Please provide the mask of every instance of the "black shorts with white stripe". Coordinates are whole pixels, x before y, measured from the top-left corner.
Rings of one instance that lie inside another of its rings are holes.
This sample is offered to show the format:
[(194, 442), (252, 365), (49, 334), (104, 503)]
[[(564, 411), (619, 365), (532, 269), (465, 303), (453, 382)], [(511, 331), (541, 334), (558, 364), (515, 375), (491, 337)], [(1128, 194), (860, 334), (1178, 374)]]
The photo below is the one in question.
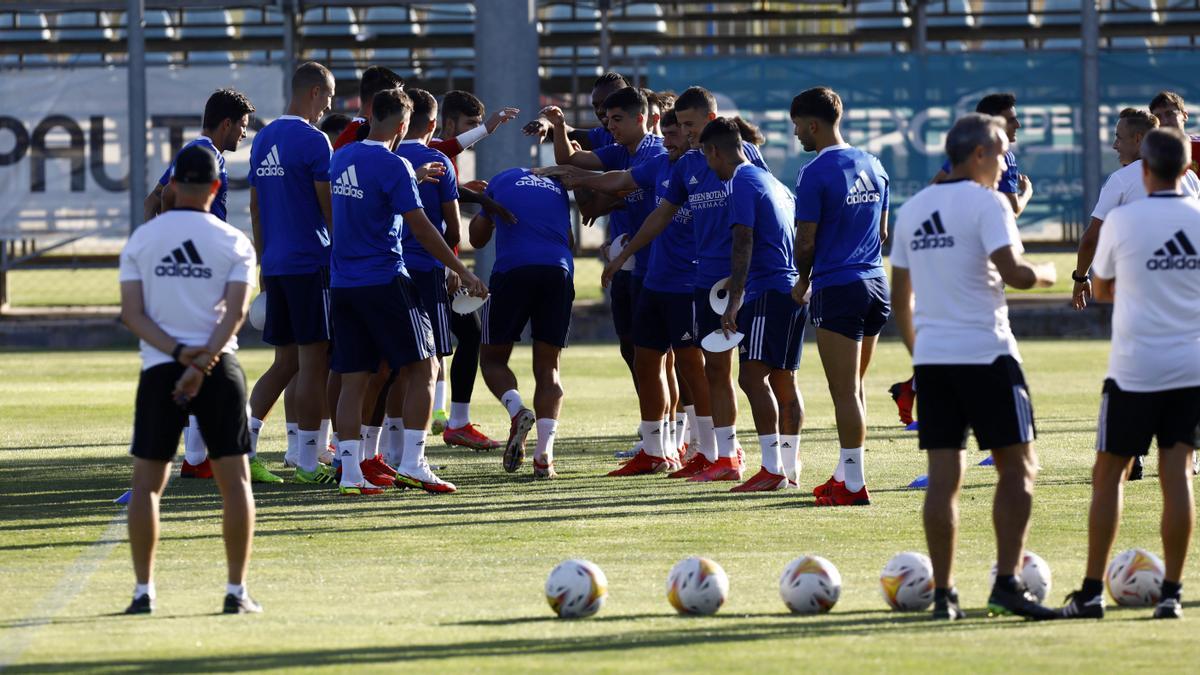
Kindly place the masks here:
[(980, 450), (992, 450), (1033, 441), (1037, 436), (1031, 399), (1020, 364), (1011, 355), (1003, 355), (988, 365), (968, 364), (918, 365), (914, 367), (915, 387), (919, 387), (918, 421), (919, 445), (922, 450), (966, 448), (968, 429), (973, 431)]
[(446, 273), (444, 267), (426, 271), (409, 270), (409, 274), (418, 290), (422, 304), (430, 320), (434, 340), (435, 356), (447, 356), (453, 353), (450, 322), (450, 307), (446, 281)]
[(808, 318), (808, 305), (798, 305), (789, 293), (771, 290), (762, 293), (745, 303), (740, 309), (737, 316), (738, 331), (746, 335), (739, 347), (739, 362), (760, 361), (775, 369), (795, 371), (799, 368), (805, 328)]
[(569, 334), (574, 296), (573, 273), (561, 267), (550, 265), (531, 265), (518, 267), (502, 272), (493, 272), (489, 284), (490, 295), (482, 308), (482, 343), (486, 345), (503, 345), (519, 342), (526, 327), (529, 326), (531, 339), (561, 348), (566, 348)]
[(263, 341), (274, 346), (303, 345), (332, 340), (330, 313), (329, 269), (324, 267), (314, 272), (305, 274), (264, 276), (263, 289), (267, 296), (266, 317), (263, 332)]
[(1200, 387), (1183, 388), (1150, 392), (1134, 392), (1122, 390), (1111, 377), (1104, 382), (1097, 434), (1097, 451), (1127, 457), (1147, 455), (1153, 440), (1157, 440), (1158, 447), (1165, 449), (1181, 443), (1195, 449), (1200, 443)]
[(333, 320), (339, 327), (339, 337), (334, 342), (331, 369), (338, 373), (377, 372), (381, 361), (386, 361), (394, 371), (406, 365), (429, 358), (434, 355), (433, 335), (429, 318), (422, 305), (416, 286), (408, 276), (398, 275), (388, 284), (358, 287), (335, 287), (331, 291)]

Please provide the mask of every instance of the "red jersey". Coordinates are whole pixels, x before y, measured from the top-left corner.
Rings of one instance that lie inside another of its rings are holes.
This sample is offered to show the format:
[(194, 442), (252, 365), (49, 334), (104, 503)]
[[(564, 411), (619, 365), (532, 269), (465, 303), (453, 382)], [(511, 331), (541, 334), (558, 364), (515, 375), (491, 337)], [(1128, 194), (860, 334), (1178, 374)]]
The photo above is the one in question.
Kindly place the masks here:
[(456, 176), (458, 172), (456, 160), (457, 155), (461, 154), (464, 150), (456, 138), (446, 140), (435, 138), (430, 141), (428, 146), (439, 151), (446, 155), (451, 160)]
[(338, 150), (342, 147), (358, 140), (357, 137), (358, 130), (366, 123), (366, 119), (356, 117), (345, 128), (332, 144), (334, 150)]

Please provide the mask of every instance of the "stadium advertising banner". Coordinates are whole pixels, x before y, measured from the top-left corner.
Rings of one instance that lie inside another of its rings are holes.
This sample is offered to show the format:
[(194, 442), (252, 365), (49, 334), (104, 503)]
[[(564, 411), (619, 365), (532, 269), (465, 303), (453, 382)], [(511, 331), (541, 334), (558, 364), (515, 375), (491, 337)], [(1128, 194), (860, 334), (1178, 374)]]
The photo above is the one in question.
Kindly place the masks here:
[[(700, 83), (716, 93), (722, 105), (730, 105), (740, 114), (762, 128), (767, 140), (763, 153), (777, 176), (791, 186), (798, 169), (814, 157), (799, 146), (788, 113), (792, 96), (809, 87), (824, 85), (839, 91), (846, 108), (843, 130), (848, 142), (878, 155), (891, 177), (893, 208), (928, 183), (942, 166), (944, 137), (956, 116), (969, 112), (984, 94), (1000, 91), (1016, 92), (1021, 129), (1015, 151), (1021, 172), (1030, 176), (1036, 192), (1032, 202), (1019, 221), (1025, 238), (1058, 240), (1064, 236), (1063, 226), (1078, 228), (1085, 216), (1081, 162), (1081, 62), (1079, 53), (1050, 51), (1034, 53), (977, 53), (807, 57), (715, 58), (665, 61), (650, 69), (650, 87), (677, 91)], [(1127, 106), (1146, 108), (1151, 98), (1163, 88), (1179, 92), (1191, 105), (1200, 102), (1200, 86), (1191, 75), (1200, 70), (1200, 55), (1186, 52), (1103, 52), (1100, 61), (1101, 93), (1101, 141), (1104, 177), (1119, 167), (1115, 151), (1111, 151), (1113, 127), (1120, 110)]]
[[(103, 239), (123, 240), (128, 223), (128, 115), (126, 71), (122, 68), (89, 68), (85, 69), (5, 71), (0, 80), (0, 238), (57, 238), (110, 227), (119, 229)], [(199, 135), (202, 111), (209, 95), (218, 88), (233, 87), (247, 94), (265, 120), (252, 117), (251, 133), (236, 153), (225, 154), (230, 177), (229, 216), (232, 225), (249, 230), (249, 197), (245, 179), (253, 131), (283, 111), (280, 69), (276, 67), (195, 67), (183, 68), (147, 67), (149, 126), (148, 190), (152, 188), (182, 144)]]

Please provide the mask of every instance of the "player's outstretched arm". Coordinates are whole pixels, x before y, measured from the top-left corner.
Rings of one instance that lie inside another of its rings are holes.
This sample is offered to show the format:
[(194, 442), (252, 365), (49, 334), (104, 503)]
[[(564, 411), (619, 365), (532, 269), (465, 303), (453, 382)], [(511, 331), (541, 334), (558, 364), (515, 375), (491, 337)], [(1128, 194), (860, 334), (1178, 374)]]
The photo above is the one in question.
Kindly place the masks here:
[(633, 177), (631, 172), (626, 170), (617, 170), (596, 174), (573, 174), (564, 178), (564, 182), (570, 189), (583, 188), (602, 193), (613, 195), (635, 190), (639, 187)]
[(473, 248), (479, 249), (485, 246), (491, 240), (495, 227), (494, 223), (490, 217), (484, 212), (480, 212), (474, 216), (468, 226), (470, 242)]
[(740, 224), (733, 224), (732, 231), (731, 276), (727, 286), (728, 296), (728, 303), (722, 319), (722, 330), (726, 336), (737, 331), (736, 319), (742, 304), (748, 272), (753, 244), (753, 228)]
[[(1075, 269), (1075, 277), (1082, 277), (1087, 274), (1093, 263), (1102, 227), (1103, 221), (1093, 217), (1080, 239), (1077, 255), (1077, 263)], [(1072, 295), (1072, 306), (1078, 310), (1084, 309), (1092, 296), (1093, 290), (1090, 280), (1081, 281), (1075, 280)]]
[(451, 270), (459, 275), (462, 287), (466, 288), (470, 294), (479, 297), (486, 297), (487, 289), (484, 283), (475, 276), (453, 252), (443, 239), (442, 234), (429, 220), (422, 208), (417, 208), (401, 214), (413, 235), (425, 250)]
[(667, 228), (679, 207), (668, 200), (663, 200), (655, 210), (647, 217), (638, 231), (618, 256), (610, 261), (603, 272), (601, 281), (602, 287), (607, 288), (618, 270), (639, 250), (648, 245)]
[(515, 215), (504, 206), (481, 191), (477, 191), (464, 185), (460, 184), (459, 189), (460, 201), (466, 203), (473, 203), (478, 204), (488, 213), (500, 218), (505, 221), (514, 224), (517, 222)]
[(1035, 287), (1048, 287), (1053, 285), (1058, 277), (1053, 263), (1032, 263), (1024, 259), (1010, 244), (992, 252), (989, 257), (996, 266), (1003, 281), (1008, 285), (1014, 288), (1023, 290)]
[(913, 320), (913, 313), (914, 307), (911, 280), (908, 268), (892, 266), (891, 297), (893, 310), (897, 328), (904, 344), (911, 357), (915, 341), (915, 330)]

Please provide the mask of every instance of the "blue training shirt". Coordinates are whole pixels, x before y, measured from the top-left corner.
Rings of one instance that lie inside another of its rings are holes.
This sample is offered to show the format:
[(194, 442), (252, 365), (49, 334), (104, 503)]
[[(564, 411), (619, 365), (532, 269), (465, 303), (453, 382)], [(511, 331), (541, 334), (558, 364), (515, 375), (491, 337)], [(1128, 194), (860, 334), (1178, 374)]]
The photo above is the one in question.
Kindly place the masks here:
[(408, 160), (393, 154), (385, 144), (376, 141), (367, 140), (346, 145), (333, 155), (330, 171), (335, 178), (332, 187), (332, 208), (334, 220), (331, 273), (331, 287), (354, 287), (389, 284), (397, 275), (407, 275), (401, 238), (402, 214), (422, 208), (414, 171)]
[[(222, 153), (218, 151), (211, 139), (205, 136), (200, 136), (182, 147), (180, 152), (190, 147), (199, 145), (211, 151), (216, 155), (220, 174), (220, 187), (210, 209), (210, 213), (223, 221), (228, 222), (227, 211), (227, 201), (228, 179), (225, 160)], [(158, 181), (159, 185), (164, 187), (168, 185), (174, 170), (174, 159)]]
[[(650, 243), (648, 266), (643, 286), (654, 291), (669, 293), (691, 293), (694, 288), (697, 264), (695, 238), (690, 208), (685, 206), (678, 209), (665, 230)], [(642, 190), (655, 192), (654, 207), (662, 201), (669, 184), (673, 165), (668, 155), (664, 153), (632, 168), (629, 173)]]
[[(698, 263), (695, 281), (695, 289), (708, 289), (718, 281), (730, 275), (732, 238), (730, 225), (725, 207), (726, 185), (709, 168), (702, 152), (698, 149), (691, 149), (674, 164), (670, 181), (663, 195), (664, 199), (677, 206), (688, 206), (692, 214)], [(767, 167), (756, 147), (748, 142), (743, 142), (744, 153), (751, 163), (763, 169)]]
[(605, 126), (591, 128), (588, 132), (588, 137), (590, 146), (593, 151), (601, 147), (616, 143), (615, 139)]
[(889, 209), (889, 178), (878, 159), (869, 153), (847, 145), (826, 147), (797, 174), (795, 221), (817, 223), (814, 258), (811, 274), (812, 290), (885, 276), (881, 255), (880, 222), (883, 212)]
[(727, 182), (728, 196), (726, 201), (730, 226), (742, 225), (753, 229), (753, 243), (745, 290), (745, 300), (749, 302), (768, 290), (789, 293), (799, 277), (794, 262), (795, 227), (793, 221), (795, 206), (791, 193), (768, 171), (744, 162), (736, 167), (733, 177)]
[(571, 227), (570, 206), (567, 191), (559, 180), (533, 175), (527, 168), (513, 168), (496, 175), (488, 184), (486, 194), (507, 208), (518, 221), (514, 225), (494, 216), (496, 256), (492, 273), (502, 273), (522, 266), (557, 266), (573, 273), (573, 259), (569, 244)]
[[(1015, 156), (1013, 152), (1010, 150), (1006, 151), (1005, 158), (1007, 169), (1002, 174), (996, 189), (998, 192), (1010, 194), (1019, 194), (1019, 178), (1020, 174)], [(947, 174), (951, 174), (952, 166), (947, 158), (942, 167), (942, 171)]]
[[(446, 166), (446, 174), (438, 178), (439, 183), (421, 182), (418, 186), (419, 192), (425, 213), (431, 222), (440, 232), (445, 233), (445, 225), (442, 209), (443, 203), (459, 199), (457, 178), (451, 160), (443, 153), (427, 146), (417, 140), (407, 140), (401, 142), (394, 153), (408, 160), (413, 167), (418, 167), (431, 162), (440, 162)], [(426, 251), (413, 235), (409, 226), (405, 223), (402, 229), (402, 238), (405, 266), (409, 269), (423, 272), (445, 268), (443, 264)]]
[[(632, 156), (624, 145), (614, 143), (592, 151), (600, 160), (606, 171), (627, 170), (666, 153), (661, 138), (647, 133), (640, 142)], [(649, 192), (639, 188), (625, 196), (626, 208), (613, 210), (609, 215), (610, 225), (615, 234), (626, 233), (632, 239), (656, 205)], [(633, 274), (640, 277), (646, 275), (650, 251), (646, 247), (635, 254), (635, 266)], [(619, 227), (614, 227), (613, 223), (620, 223)]]
[(262, 273), (266, 276), (313, 273), (329, 264), (330, 246), (329, 230), (316, 195), (314, 182), (330, 182), (330, 158), (332, 150), (328, 137), (305, 120), (295, 116), (285, 115), (278, 118), (256, 134), (252, 146), (248, 181), (257, 193), (260, 224), (263, 240)]

